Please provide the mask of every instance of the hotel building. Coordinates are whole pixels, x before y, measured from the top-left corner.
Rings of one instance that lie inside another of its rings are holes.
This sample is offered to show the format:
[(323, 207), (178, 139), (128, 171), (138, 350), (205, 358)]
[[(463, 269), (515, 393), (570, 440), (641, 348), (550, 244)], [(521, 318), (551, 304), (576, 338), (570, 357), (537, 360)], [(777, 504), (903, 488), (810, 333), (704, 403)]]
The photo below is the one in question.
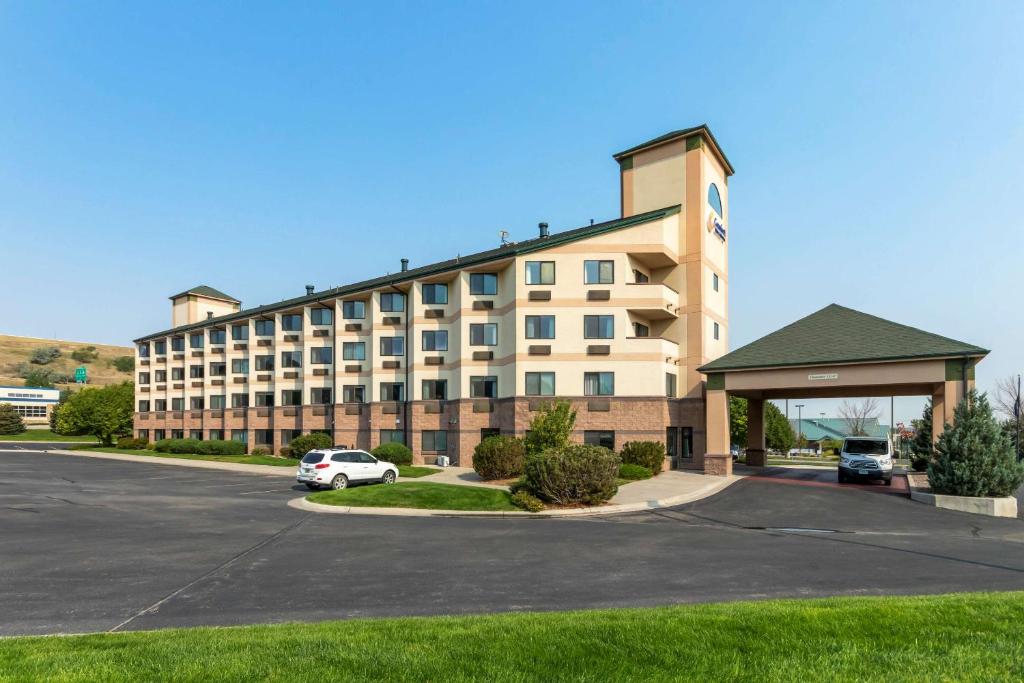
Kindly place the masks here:
[(630, 440), (664, 441), (675, 466), (701, 468), (706, 449), (704, 383), (698, 367), (726, 353), (728, 333), (728, 178), (734, 171), (706, 125), (673, 132), (614, 155), (620, 167), (621, 217), (558, 233), (540, 223), (535, 238), (421, 267), (404, 259), (394, 274), (319, 292), (308, 286), (305, 296), (244, 310), (238, 300), (205, 285), (172, 296), (172, 328), (136, 339), (136, 437), (234, 439), (275, 452), (299, 434), (324, 431), (338, 444), (368, 449), (388, 441), (403, 441), (413, 450), (415, 463), (431, 463), (442, 454), (458, 465), (471, 466), (474, 446), (491, 434), (523, 435), (538, 406), (557, 397), (571, 401), (577, 411), (574, 439), (619, 449)]

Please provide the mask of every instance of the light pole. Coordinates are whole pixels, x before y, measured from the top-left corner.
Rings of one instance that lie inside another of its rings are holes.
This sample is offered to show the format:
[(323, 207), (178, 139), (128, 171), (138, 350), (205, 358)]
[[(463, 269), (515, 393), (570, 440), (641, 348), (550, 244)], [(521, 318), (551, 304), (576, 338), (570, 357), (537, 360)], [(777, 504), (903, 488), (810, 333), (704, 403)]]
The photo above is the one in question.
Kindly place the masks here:
[(1021, 404), (1021, 375), (1018, 373), (1018, 382), (1016, 399), (1014, 406), (1014, 410), (1016, 421), (1016, 453), (1018, 461), (1021, 459), (1021, 446), (1020, 442), (1021, 422), (1022, 405)]
[(803, 436), (802, 433), (802, 409), (805, 404), (796, 404), (795, 406), (798, 411), (798, 437), (797, 442), (798, 452), (800, 449)]

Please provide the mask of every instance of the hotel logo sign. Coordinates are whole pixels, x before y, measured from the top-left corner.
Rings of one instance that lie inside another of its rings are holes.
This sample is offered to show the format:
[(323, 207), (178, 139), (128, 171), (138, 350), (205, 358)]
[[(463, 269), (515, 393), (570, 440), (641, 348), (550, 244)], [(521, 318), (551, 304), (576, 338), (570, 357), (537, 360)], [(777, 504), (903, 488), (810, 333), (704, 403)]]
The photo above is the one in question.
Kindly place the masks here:
[(714, 232), (715, 235), (724, 242), (726, 239), (726, 230), (720, 219), (714, 211), (710, 211), (708, 215), (707, 226), (708, 232)]

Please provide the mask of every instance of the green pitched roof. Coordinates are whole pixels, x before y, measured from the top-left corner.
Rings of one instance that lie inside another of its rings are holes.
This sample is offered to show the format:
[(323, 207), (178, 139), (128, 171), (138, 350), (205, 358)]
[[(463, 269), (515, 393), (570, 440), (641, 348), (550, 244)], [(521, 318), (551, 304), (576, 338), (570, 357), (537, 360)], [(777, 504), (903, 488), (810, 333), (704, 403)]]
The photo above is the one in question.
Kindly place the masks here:
[(640, 151), (672, 141), (699, 135), (705, 138), (712, 146), (724, 165), (727, 177), (733, 175), (734, 170), (707, 124), (702, 124), (694, 127), (673, 131), (612, 155), (614, 159), (621, 162), (623, 158), (631, 156)]
[(170, 297), (168, 298), (175, 299), (189, 294), (218, 299), (235, 303), (241, 303), (238, 300), (214, 288), (204, 285), (200, 285)]
[(831, 305), (702, 366), (699, 370), (705, 374), (724, 371), (762, 368), (953, 357), (980, 357), (988, 354), (986, 349), (900, 324), (835, 304)]
[[(789, 419), (795, 433), (802, 433), (809, 441), (819, 441), (823, 439), (841, 439), (851, 435), (848, 421), (843, 418), (824, 418), (815, 418)], [(864, 428), (868, 436), (885, 437), (889, 430), (889, 425), (880, 424), (877, 418), (870, 418), (865, 421)]]

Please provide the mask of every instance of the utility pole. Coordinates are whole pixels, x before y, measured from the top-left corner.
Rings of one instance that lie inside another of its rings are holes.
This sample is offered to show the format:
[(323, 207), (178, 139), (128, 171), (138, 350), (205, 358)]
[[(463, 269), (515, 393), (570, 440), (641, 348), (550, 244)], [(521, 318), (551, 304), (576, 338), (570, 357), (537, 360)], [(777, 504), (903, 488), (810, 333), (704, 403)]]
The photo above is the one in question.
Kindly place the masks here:
[(796, 404), (795, 406), (798, 411), (798, 438), (797, 442), (798, 452), (801, 448), (801, 445), (803, 437), (802, 430), (802, 408), (806, 404)]
[(1018, 373), (1018, 381), (1016, 398), (1014, 407), (1014, 411), (1016, 420), (1016, 453), (1018, 461), (1021, 460), (1021, 445), (1020, 441), (1021, 431), (1021, 415), (1022, 411), (1021, 398), (1021, 375)]

